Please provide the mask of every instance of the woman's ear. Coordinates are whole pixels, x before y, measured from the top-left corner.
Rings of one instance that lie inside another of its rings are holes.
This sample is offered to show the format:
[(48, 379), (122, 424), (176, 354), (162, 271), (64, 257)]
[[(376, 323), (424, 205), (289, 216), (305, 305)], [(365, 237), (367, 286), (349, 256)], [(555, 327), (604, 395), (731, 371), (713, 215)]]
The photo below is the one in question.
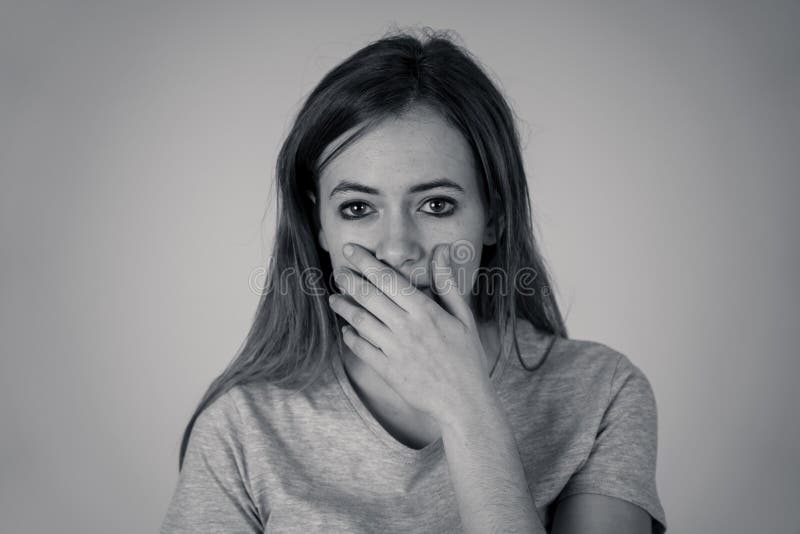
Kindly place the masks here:
[(324, 232), (324, 231), (320, 226), (318, 234), (318, 241), (321, 248), (327, 252), (331, 253), (330, 252)]
[(312, 204), (313, 218), (315, 227), (318, 233), (318, 240), (320, 247), (324, 249), (325, 251), (330, 252), (324, 232), (320, 221), (319, 212), (319, 207), (316, 203), (316, 198), (314, 193), (309, 191), (307, 194)]
[(495, 245), (500, 235), (502, 235), (505, 221), (504, 217), (501, 215), (497, 216), (493, 213), (491, 213), (486, 225), (484, 233), (483, 242), (484, 245)]

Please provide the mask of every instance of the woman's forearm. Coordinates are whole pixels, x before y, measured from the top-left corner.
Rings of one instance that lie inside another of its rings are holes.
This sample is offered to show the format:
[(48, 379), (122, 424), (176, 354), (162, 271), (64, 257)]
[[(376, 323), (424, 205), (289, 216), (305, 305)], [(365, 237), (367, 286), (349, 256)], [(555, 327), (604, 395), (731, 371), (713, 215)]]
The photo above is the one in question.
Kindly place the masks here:
[(464, 533), (546, 533), (536, 510), (513, 434), (505, 413), (494, 391), (488, 391), (483, 399), (472, 399), (471, 406), (462, 407), (458, 416), (442, 426), (442, 437), (450, 475), (457, 499)]

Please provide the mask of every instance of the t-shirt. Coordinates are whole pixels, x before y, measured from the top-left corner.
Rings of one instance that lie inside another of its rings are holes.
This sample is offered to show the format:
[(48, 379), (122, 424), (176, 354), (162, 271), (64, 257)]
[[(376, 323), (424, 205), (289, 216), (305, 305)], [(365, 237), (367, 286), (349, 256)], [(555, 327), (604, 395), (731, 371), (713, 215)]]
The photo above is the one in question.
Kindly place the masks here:
[[(196, 419), (177, 484), (161, 528), (161, 533), (311, 533), (322, 532), (385, 533), (454, 533), (462, 531), (456, 496), (450, 480), (441, 438), (418, 450), (400, 443), (373, 417), (352, 386), (337, 351), (331, 351), (330, 368), (315, 385), (297, 393), (265, 382), (237, 385), (214, 401)], [(667, 521), (656, 489), (657, 415), (654, 393), (645, 374), (624, 355), (599, 342), (555, 338), (519, 318), (517, 332), (521, 358), (528, 368), (543, 363), (535, 372), (522, 369), (508, 328), (506, 348), (490, 378), (511, 425), (537, 510), (550, 531), (557, 501), (572, 494), (593, 493), (619, 498), (639, 506), (651, 515), (654, 533), (664, 533)], [(552, 341), (551, 353), (543, 358)]]

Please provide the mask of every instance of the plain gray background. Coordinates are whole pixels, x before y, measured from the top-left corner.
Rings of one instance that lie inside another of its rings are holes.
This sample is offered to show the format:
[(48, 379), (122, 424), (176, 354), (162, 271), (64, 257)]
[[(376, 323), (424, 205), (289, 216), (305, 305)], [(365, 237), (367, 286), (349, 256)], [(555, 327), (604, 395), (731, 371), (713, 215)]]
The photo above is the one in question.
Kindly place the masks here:
[(797, 2), (695, 1), (583, 2), (363, 2), (200, 3), (196, 2), (3, 2), (0, 12), (0, 146), (2, 249), (0, 528), (3, 532), (156, 532), (176, 483), (179, 436), (204, 389), (235, 353), (248, 328), (258, 298), (249, 281), (269, 255), (275, 215), (268, 203), (277, 151), (303, 98), (332, 66), (394, 26), (421, 25), (453, 29), (489, 69), (519, 117), (537, 227), (572, 337), (601, 341), (627, 354), (650, 378), (659, 408), (658, 484), (671, 533), (798, 533), (796, 507), (800, 501), (798, 317), (800, 150), (800, 6)]

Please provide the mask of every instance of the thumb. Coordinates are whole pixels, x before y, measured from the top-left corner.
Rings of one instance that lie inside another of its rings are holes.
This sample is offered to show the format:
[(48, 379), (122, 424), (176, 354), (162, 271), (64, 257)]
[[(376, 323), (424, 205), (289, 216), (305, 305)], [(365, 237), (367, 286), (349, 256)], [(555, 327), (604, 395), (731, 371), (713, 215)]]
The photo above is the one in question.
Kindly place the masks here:
[(432, 286), (436, 294), (438, 295), (446, 310), (467, 325), (471, 324), (472, 318), (472, 313), (465, 298), (459, 292), (455, 271), (450, 256), (450, 244), (443, 244), (437, 246), (433, 256), (433, 281)]

